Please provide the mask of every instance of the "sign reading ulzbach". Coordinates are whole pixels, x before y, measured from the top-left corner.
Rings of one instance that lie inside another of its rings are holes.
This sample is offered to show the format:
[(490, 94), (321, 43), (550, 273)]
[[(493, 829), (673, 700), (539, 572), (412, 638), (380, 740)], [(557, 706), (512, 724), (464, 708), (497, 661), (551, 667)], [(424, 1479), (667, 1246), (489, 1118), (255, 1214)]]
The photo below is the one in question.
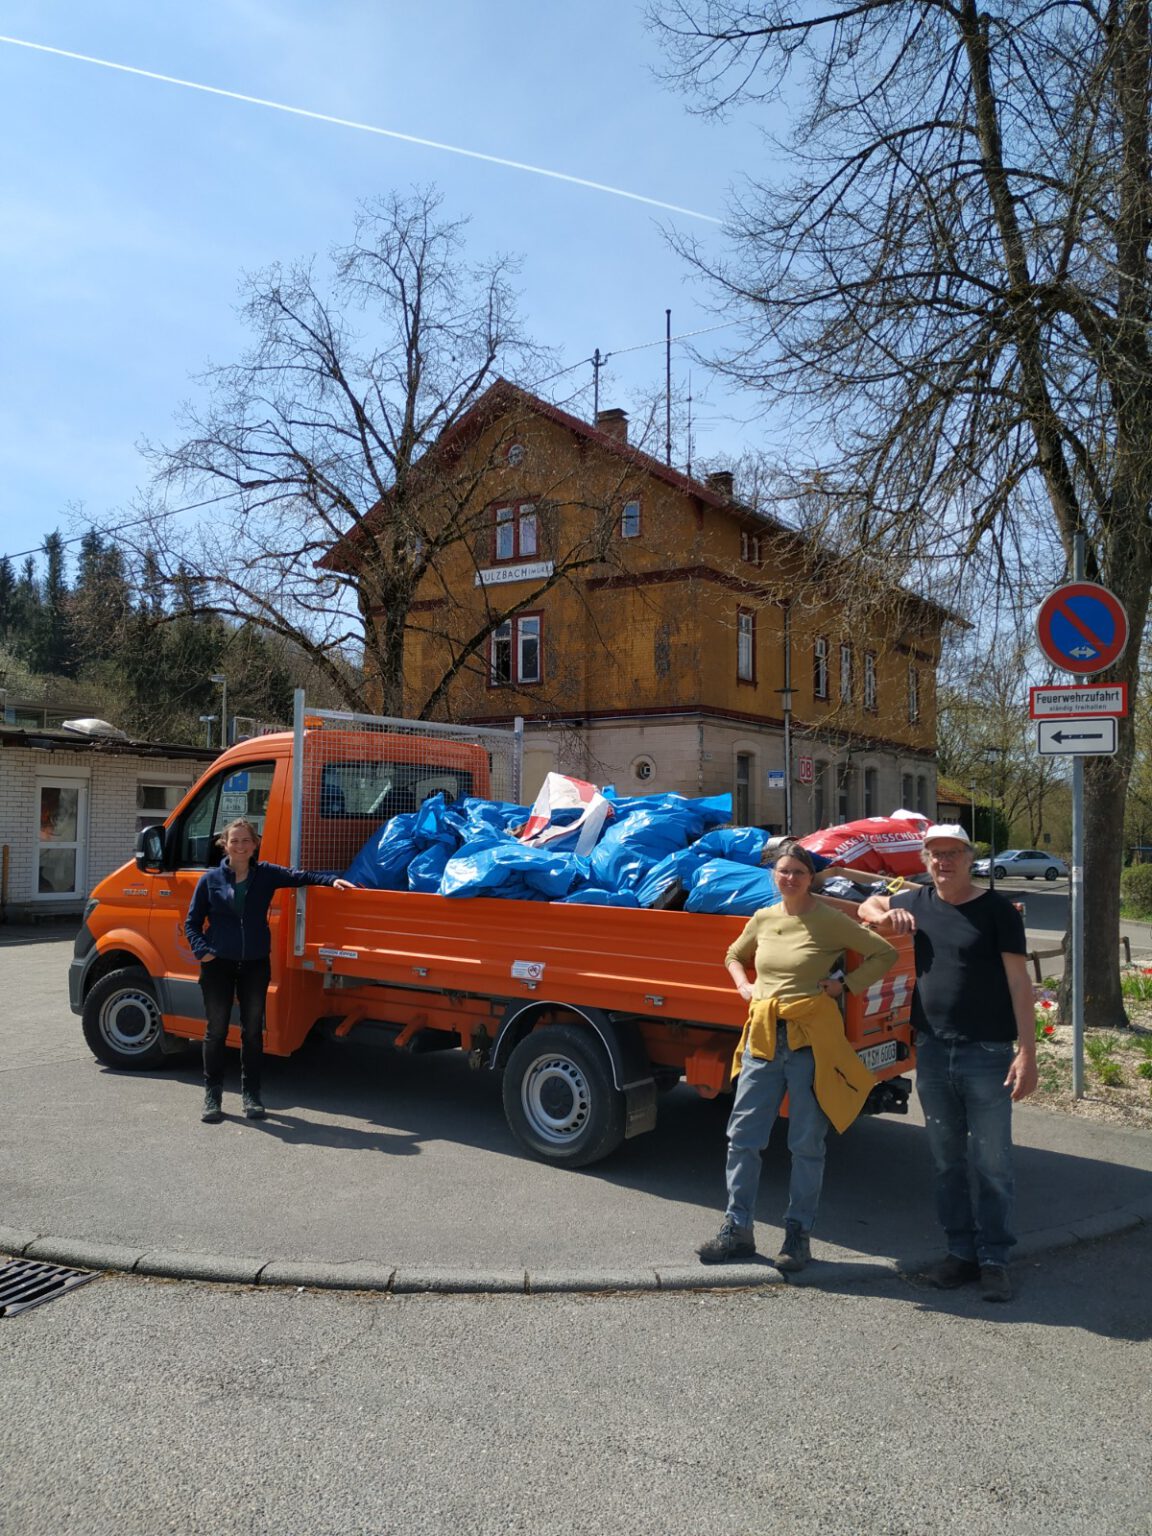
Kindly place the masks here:
[(1064, 671), (1085, 675), (1102, 671), (1114, 663), (1125, 651), (1129, 630), (1126, 610), (1111, 591), (1095, 583), (1079, 581), (1062, 585), (1046, 597), (1037, 616), (1037, 635), (1042, 652), (1054, 666)]

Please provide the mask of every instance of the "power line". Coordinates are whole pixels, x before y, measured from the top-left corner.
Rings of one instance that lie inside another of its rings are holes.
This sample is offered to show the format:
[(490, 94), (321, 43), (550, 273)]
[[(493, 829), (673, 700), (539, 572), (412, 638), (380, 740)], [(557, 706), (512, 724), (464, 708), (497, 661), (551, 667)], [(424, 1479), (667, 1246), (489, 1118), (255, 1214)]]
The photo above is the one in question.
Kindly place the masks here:
[[(155, 521), (206, 507), (233, 498), (236, 492), (229, 492), (224, 494), (182, 507), (166, 509), (108, 528), (99, 527), (96, 523), (90, 523), (85, 533), (61, 540), (61, 547), (65, 548), (83, 541), (93, 530), (106, 536)], [(0, 555), (0, 559), (16, 560), (43, 553), (43, 540), (39, 546), (19, 552)]]
[[(88, 532), (95, 531), (107, 536), (149, 523), (155, 520), (179, 515), (233, 499), (235, 492), (230, 492), (181, 507), (166, 509), (110, 527), (100, 527), (94, 523), (89, 524)], [(534, 390), (595, 361), (590, 355), (525, 387)], [(598, 355), (600, 367), (611, 357), (618, 356), (660, 345), (666, 345), (669, 338), (660, 338), (654, 341), (639, 344)], [(733, 321), (674, 335), (670, 340), (674, 342), (724, 329)], [(43, 550), (43, 540), (39, 545), (22, 551), (0, 554), (0, 558), (14, 561), (41, 554)], [(61, 548), (66, 548), (84, 541), (87, 533), (61, 540)], [(8, 40), (0, 36), (0, 42)]]
[(0, 42), (96, 66), (139, 77), (278, 111), (331, 125), (343, 127), (544, 177), (630, 200), (717, 225), (722, 223), (721, 218), (644, 195), (570, 174), (409, 134), (261, 98), (26, 40), (0, 35)]

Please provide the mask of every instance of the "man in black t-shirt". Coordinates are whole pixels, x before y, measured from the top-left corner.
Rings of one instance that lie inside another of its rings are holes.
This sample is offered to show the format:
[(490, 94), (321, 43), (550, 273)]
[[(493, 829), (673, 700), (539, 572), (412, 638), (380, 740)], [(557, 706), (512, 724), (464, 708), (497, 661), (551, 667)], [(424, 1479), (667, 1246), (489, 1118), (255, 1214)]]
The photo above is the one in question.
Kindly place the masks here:
[(1012, 1293), (1007, 1268), (1014, 1191), (1011, 1144), (1011, 1103), (1032, 1094), (1037, 1084), (1033, 989), (1028, 975), (1023, 921), (1012, 903), (994, 891), (978, 889), (971, 880), (973, 853), (966, 831), (957, 825), (936, 825), (924, 834), (924, 861), (933, 885), (891, 896), (872, 896), (859, 906), (859, 920), (885, 933), (913, 933), (917, 980), (911, 1009), (917, 1048), (917, 1085), (937, 1174), (937, 1207), (949, 1252), (925, 1277), (942, 1289), (980, 1280), (985, 1300), (1007, 1301)]

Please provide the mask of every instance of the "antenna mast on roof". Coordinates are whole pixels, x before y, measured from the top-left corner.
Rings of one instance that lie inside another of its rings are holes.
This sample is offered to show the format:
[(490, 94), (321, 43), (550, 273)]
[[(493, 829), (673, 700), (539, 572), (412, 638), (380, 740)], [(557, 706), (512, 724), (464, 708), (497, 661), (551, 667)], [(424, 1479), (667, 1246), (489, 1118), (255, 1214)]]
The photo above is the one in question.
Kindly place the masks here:
[(672, 438), (671, 417), (672, 413), (671, 334), (671, 309), (666, 307), (666, 338), (665, 342), (666, 352), (666, 463), (670, 468), (672, 464)]
[(693, 447), (692, 432), (692, 377), (690, 372), (688, 378), (687, 413), (687, 456), (686, 473), (689, 480), (692, 474), (692, 451)]
[(600, 349), (596, 347), (592, 359), (594, 382), (594, 404), (593, 421), (595, 422), (599, 413), (599, 376), (600, 370), (604, 365), (606, 358), (601, 357)]

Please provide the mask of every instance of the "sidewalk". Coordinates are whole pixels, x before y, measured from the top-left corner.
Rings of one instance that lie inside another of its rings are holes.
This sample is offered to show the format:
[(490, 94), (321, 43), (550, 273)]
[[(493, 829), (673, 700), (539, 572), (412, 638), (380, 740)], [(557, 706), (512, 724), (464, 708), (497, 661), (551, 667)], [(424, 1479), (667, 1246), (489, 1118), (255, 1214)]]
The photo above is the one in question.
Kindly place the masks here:
[[(697, 1264), (693, 1248), (718, 1228), (723, 1201), (726, 1101), (705, 1102), (683, 1086), (661, 1098), (658, 1128), (587, 1171), (560, 1171), (524, 1157), (506, 1129), (496, 1075), (472, 1072), (458, 1053), (409, 1058), (352, 1040), (268, 1063), (268, 1121), (245, 1123), (230, 1079), (224, 1125), (201, 1126), (196, 1059), (158, 1073), (116, 1074), (94, 1063), (64, 997), (68, 944), (58, 940), (0, 947), (0, 982), (7, 1004), (0, 1025), (0, 1166), (0, 1250), (71, 1264), (245, 1282), (424, 1290), (593, 1290), (781, 1283), (768, 1265), (708, 1269)], [(918, 1117), (866, 1119), (830, 1142), (824, 1199), (813, 1245), (818, 1262), (797, 1278), (802, 1284), (912, 1270), (938, 1253), (927, 1151)], [(1152, 1135), (1024, 1106), (1017, 1114), (1020, 1257), (1152, 1221)], [(761, 1248), (774, 1252), (785, 1195), (787, 1155), (782, 1126), (765, 1158), (759, 1210)]]

